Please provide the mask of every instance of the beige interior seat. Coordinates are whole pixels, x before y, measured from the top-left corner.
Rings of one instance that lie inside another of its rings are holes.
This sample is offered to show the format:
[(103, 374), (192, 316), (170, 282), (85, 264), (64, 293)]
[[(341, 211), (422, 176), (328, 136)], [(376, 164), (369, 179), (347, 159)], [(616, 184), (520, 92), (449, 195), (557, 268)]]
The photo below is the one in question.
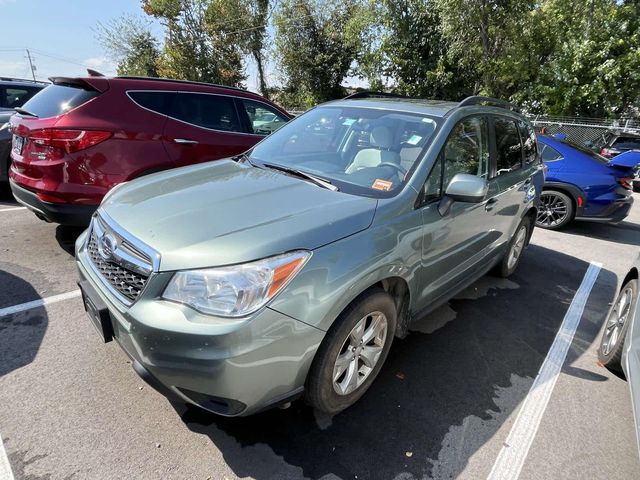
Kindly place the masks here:
[(382, 126), (378, 126), (373, 129), (370, 134), (370, 147), (360, 150), (356, 155), (352, 163), (347, 167), (346, 171), (347, 175), (363, 168), (375, 167), (384, 162), (390, 162), (400, 165), (400, 155), (396, 152), (390, 150), (393, 144), (393, 136), (391, 131), (388, 127)]

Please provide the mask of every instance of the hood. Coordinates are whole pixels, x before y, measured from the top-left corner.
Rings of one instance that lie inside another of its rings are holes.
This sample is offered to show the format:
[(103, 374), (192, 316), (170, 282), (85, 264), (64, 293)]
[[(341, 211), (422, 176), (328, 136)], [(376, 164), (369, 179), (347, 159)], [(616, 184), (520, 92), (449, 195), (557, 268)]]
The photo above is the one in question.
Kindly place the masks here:
[(160, 267), (161, 271), (200, 268), (245, 262), (270, 256), (297, 249), (314, 249), (366, 229), (372, 222), (378, 200), (328, 190), (276, 171), (265, 170), (228, 160), (222, 160), (155, 174), (136, 180), (121, 187), (107, 197), (100, 208), (123, 229), (158, 252), (161, 256)]

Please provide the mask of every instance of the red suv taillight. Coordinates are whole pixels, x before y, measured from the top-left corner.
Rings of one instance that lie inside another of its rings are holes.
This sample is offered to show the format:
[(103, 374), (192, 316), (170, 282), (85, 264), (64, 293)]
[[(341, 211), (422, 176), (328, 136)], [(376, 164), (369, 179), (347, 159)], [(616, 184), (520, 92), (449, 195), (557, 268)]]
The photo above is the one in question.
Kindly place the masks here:
[(64, 155), (80, 151), (95, 145), (104, 141), (112, 136), (114, 132), (104, 131), (65, 129), (49, 129), (31, 130), (27, 136), (27, 145), (25, 149), (24, 155), (31, 155), (39, 160), (56, 159), (62, 159)]
[(617, 181), (620, 185), (626, 189), (630, 190), (632, 189), (633, 179), (632, 177), (622, 177), (617, 179)]

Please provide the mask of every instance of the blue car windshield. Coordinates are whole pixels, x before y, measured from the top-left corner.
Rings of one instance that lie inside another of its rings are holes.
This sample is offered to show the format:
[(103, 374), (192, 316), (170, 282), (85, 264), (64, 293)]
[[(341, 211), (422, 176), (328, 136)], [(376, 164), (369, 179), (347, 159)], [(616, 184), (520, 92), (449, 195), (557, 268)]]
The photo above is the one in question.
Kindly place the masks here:
[(375, 197), (392, 196), (400, 190), (413, 172), (421, 154), (429, 144), (437, 127), (437, 118), (396, 111), (330, 105), (313, 109), (290, 122), (258, 144), (249, 154), (249, 160), (256, 165), (272, 165), (298, 170), (325, 179), (342, 191), (359, 195)]

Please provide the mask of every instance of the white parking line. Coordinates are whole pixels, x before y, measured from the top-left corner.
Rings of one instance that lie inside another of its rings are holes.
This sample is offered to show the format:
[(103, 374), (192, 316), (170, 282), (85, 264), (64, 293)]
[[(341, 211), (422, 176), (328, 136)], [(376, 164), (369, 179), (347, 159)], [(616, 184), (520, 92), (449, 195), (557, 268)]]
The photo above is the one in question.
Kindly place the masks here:
[(61, 294), (43, 298), (29, 302), (0, 309), (0, 318), (6, 316), (31, 309), (55, 303), (80, 296), (81, 294), (80, 290), (75, 290)]
[(26, 210), (26, 207), (12, 207), (8, 208), (0, 209), (0, 213), (3, 212), (13, 211), (20, 210)]
[(592, 288), (602, 266), (600, 263), (591, 262), (577, 291), (567, 311), (552, 345), (525, 399), (508, 436), (497, 458), (487, 480), (514, 480), (518, 478), (547, 406), (551, 395), (576, 331)]
[[(75, 290), (70, 292), (43, 298), (37, 300), (0, 309), (0, 318), (9, 315), (35, 308), (55, 303), (69, 299), (75, 298), (81, 295), (80, 290)], [(8, 458), (1, 437), (0, 438), (0, 480), (14, 480), (14, 478)]]
[(4, 448), (1, 435), (0, 438), (0, 480), (14, 480), (14, 478), (11, 467), (9, 463), (7, 455)]

